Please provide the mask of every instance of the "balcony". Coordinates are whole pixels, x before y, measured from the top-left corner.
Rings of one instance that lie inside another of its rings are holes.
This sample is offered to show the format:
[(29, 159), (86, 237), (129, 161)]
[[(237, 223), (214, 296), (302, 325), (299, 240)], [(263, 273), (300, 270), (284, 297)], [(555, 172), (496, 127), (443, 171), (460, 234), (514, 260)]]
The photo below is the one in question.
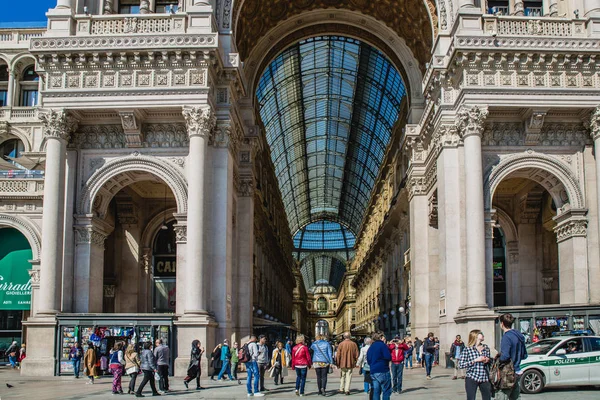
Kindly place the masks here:
[(0, 46), (4, 49), (28, 49), (29, 47), (30, 39), (39, 37), (43, 36), (46, 29), (42, 28), (29, 28), (27, 29), (0, 29)]
[(0, 107), (0, 120), (5, 121), (28, 122), (40, 122), (37, 118), (37, 107)]
[(114, 15), (86, 16), (76, 16), (77, 21), (76, 36), (82, 36), (91, 35), (95, 36), (114, 35), (156, 34), (181, 33), (186, 33), (186, 18), (184, 14), (149, 14), (121, 15), (118, 14)]
[(483, 17), (484, 21), (484, 29), (486, 34), (501, 36), (515, 36), (519, 37), (528, 36), (561, 37), (586, 37), (585, 20), (576, 19), (552, 18), (535, 16), (527, 17), (505, 16), (497, 16), (487, 15)]
[(0, 197), (5, 198), (17, 198), (21, 199), (40, 198), (43, 196), (44, 188), (44, 182), (43, 175), (40, 177), (39, 171), (30, 171), (17, 170), (13, 171), (0, 171)]

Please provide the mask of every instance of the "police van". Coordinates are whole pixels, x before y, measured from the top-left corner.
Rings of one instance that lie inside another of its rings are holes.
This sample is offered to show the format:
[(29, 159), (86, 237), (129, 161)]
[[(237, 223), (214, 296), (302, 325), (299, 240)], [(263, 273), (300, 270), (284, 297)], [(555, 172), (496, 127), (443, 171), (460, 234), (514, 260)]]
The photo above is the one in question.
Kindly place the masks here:
[(541, 340), (527, 346), (528, 358), (521, 362), (521, 369), (524, 373), (521, 378), (520, 385), (522, 392), (528, 394), (540, 393), (546, 387), (572, 386), (583, 385), (600, 385), (600, 336), (559, 336)]

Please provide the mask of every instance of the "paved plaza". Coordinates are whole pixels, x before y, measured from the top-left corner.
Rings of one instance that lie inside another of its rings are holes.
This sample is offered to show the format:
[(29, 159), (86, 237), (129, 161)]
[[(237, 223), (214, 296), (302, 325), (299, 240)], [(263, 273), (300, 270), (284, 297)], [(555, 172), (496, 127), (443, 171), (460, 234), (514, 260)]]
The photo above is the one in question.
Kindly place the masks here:
[[(100, 379), (93, 385), (85, 385), (86, 379), (82, 378), (77, 380), (72, 377), (32, 378), (21, 377), (18, 372), (3, 367), (0, 371), (0, 399), (29, 399), (33, 400), (56, 399), (94, 399), (115, 398), (111, 393), (112, 377), (108, 376)], [(434, 368), (433, 380), (427, 382), (422, 369), (405, 370), (404, 393), (400, 395), (392, 395), (393, 399), (404, 398), (418, 400), (428, 400), (432, 399), (449, 400), (465, 399), (464, 381), (460, 380), (455, 381), (451, 380), (451, 370)], [(200, 391), (186, 390), (180, 378), (170, 378), (172, 391), (166, 397), (178, 399), (239, 399), (246, 398), (245, 386), (227, 382), (223, 383), (213, 382), (205, 378), (201, 384), (207, 389)], [(536, 400), (556, 400), (568, 398), (570, 400), (588, 400), (600, 398), (600, 388), (568, 388), (551, 390), (538, 395), (523, 395), (521, 399)], [(295, 399), (294, 390), (295, 375), (290, 375), (287, 382), (275, 387), (270, 379), (266, 385), (270, 390), (265, 398), (288, 399)], [(362, 391), (362, 376), (354, 374), (350, 399), (366, 399), (367, 397)], [(336, 399), (348, 398), (337, 393), (339, 382), (338, 373), (330, 376), (328, 387), (328, 397)], [(317, 397), (316, 378), (313, 370), (310, 370), (305, 396)], [(125, 391), (129, 378), (123, 378), (123, 384)], [(150, 397), (150, 389), (148, 385), (145, 391), (146, 397)], [(6, 383), (11, 384), (13, 388), (7, 388)], [(132, 396), (123, 395), (127, 398), (135, 398)]]

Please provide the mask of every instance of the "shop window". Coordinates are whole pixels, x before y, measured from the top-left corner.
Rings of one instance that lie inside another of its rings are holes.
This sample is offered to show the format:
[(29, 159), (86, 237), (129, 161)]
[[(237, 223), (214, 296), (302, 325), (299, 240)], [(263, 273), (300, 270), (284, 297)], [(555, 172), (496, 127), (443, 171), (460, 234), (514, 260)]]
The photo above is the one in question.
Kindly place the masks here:
[(24, 146), (22, 141), (18, 139), (10, 139), (0, 144), (0, 155), (3, 159), (7, 159), (9, 157), (13, 158), (17, 158), (21, 156), (21, 154), (24, 150)]
[(175, 312), (176, 300), (176, 238), (173, 225), (176, 222), (172, 221), (164, 226), (156, 235), (153, 248), (153, 308), (154, 312)]
[(9, 79), (8, 66), (4, 65), (0, 65), (0, 107), (2, 107), (7, 106), (8, 84)]
[(525, 1), (524, 4), (524, 11), (526, 16), (535, 17), (541, 17), (543, 14), (543, 2), (541, 1)]
[(488, 4), (487, 10), (489, 14), (498, 15), (509, 15), (509, 3), (508, 1), (496, 0), (491, 0), (487, 2), (487, 6)]
[(157, 0), (155, 10), (156, 13), (173, 13), (177, 12), (178, 8), (178, 1), (172, 0)]
[(34, 106), (38, 104), (38, 87), (39, 77), (35, 70), (35, 66), (31, 65), (24, 70), (20, 84), (21, 90), (20, 102), (20, 106)]
[(140, 1), (138, 0), (121, 0), (119, 3), (119, 14), (140, 14)]

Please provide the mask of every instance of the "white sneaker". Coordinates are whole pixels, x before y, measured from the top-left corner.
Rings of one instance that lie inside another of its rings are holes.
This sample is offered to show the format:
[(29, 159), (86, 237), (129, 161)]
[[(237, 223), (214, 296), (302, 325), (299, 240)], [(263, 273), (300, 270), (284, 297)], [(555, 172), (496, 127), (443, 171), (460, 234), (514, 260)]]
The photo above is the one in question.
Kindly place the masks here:
[(253, 396), (258, 397), (264, 397), (265, 395), (263, 393), (257, 392), (253, 394), (255, 395)]
[(252, 393), (248, 393), (247, 396), (248, 397), (253, 397), (253, 394)]

